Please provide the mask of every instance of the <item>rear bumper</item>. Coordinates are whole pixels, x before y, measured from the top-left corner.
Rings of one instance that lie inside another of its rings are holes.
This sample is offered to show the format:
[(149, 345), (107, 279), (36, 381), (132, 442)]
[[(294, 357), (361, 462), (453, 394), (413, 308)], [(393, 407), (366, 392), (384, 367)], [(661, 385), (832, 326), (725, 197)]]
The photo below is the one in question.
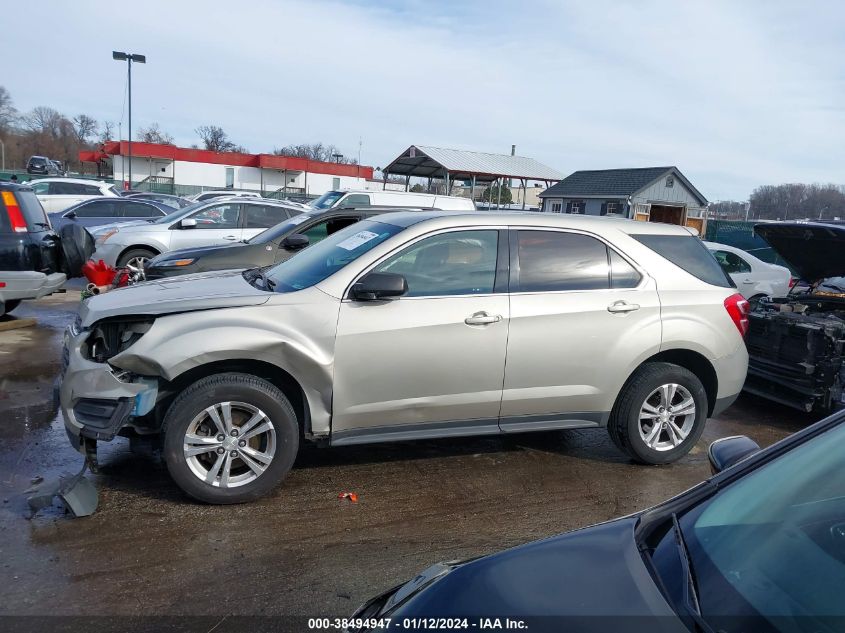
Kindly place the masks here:
[(733, 353), (711, 361), (716, 372), (718, 383), (718, 389), (712, 415), (717, 415), (729, 407), (738, 396), (742, 389), (747, 377), (749, 357), (744, 342)]
[(0, 301), (36, 299), (49, 295), (59, 289), (66, 281), (66, 275), (62, 273), (47, 274), (35, 271), (0, 271), (0, 281), (6, 285), (0, 289)]

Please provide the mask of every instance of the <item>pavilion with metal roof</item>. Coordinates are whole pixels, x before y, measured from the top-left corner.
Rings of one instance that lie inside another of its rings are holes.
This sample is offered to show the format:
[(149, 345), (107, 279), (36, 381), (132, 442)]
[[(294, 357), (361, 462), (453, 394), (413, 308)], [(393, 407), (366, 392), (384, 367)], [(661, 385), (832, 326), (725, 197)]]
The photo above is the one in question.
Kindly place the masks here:
[(547, 187), (563, 179), (563, 174), (531, 158), (514, 155), (486, 153), (418, 145), (412, 145), (382, 170), (385, 184), (389, 176), (406, 176), (406, 191), (412, 177), (429, 179), (429, 187), (432, 179), (443, 179), (448, 194), (455, 181), (470, 181), (474, 193), (476, 183), (492, 185), (503, 180), (518, 179), (524, 188), (529, 180), (545, 182)]

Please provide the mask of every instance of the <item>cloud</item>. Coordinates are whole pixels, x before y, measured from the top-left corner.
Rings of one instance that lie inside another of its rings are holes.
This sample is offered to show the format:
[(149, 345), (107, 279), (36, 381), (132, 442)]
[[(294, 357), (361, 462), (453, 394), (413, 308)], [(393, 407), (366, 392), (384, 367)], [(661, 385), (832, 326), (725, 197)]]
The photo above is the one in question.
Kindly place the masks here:
[(352, 156), (363, 138), (362, 162), (382, 167), (412, 142), (506, 153), (514, 142), (520, 151), (565, 172), (588, 168), (676, 164), (710, 199), (743, 198), (758, 184), (788, 181), (843, 181), (845, 113), (842, 106), (845, 8), (836, 3), (726, 2), (421, 2), (389, 3), (262, 0), (238, 4), (216, 2), (149, 2), (143, 11), (103, 13), (101, 3), (48, 4), (28, 8), (28, 21), (63, 44), (52, 47), (31, 47), (25, 29), (9, 32), (2, 46), (32, 52), (4, 70), (4, 82), (21, 110), (45, 103), (70, 114), (85, 111), (101, 119), (118, 120), (123, 100), (125, 67), (110, 60), (111, 49), (147, 53), (148, 64), (134, 69), (133, 121), (136, 128), (156, 120), (182, 144), (196, 143), (195, 126), (220, 124), (235, 141), (257, 152), (292, 143), (321, 141), (335, 144)]

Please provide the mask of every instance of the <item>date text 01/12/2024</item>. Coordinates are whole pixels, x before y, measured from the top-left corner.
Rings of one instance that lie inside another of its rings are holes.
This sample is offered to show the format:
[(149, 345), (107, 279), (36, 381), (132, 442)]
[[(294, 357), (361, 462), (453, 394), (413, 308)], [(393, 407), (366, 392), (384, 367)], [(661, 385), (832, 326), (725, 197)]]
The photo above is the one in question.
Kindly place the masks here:
[(351, 618), (309, 618), (308, 623), (308, 628), (315, 631), (348, 630), (403, 630), (407, 631), (420, 630), (525, 630), (529, 627), (526, 622), (520, 619), (502, 618), (480, 618), (476, 621), (465, 618), (402, 618), (401, 620), (388, 617), (363, 619)]

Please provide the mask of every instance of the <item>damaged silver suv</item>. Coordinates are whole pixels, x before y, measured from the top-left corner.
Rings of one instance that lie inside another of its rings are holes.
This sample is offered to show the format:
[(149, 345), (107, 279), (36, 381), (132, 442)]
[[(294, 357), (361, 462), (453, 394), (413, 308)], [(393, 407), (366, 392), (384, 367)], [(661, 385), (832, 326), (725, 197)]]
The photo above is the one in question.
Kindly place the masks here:
[(90, 458), (96, 458), (96, 443), (122, 435), (162, 434), (165, 462), (175, 482), (192, 497), (211, 503), (243, 503), (267, 493), (287, 475), (302, 441), (334, 446), (417, 439), (605, 426), (614, 442), (637, 463), (671, 463), (686, 454), (700, 437), (707, 417), (727, 407), (739, 393), (746, 375), (746, 303), (700, 240), (679, 226), (564, 215), (407, 212), (386, 214), (354, 224), (273, 268), (209, 273), (141, 284), (88, 299), (66, 336), (60, 398), (67, 431), (73, 444)]

